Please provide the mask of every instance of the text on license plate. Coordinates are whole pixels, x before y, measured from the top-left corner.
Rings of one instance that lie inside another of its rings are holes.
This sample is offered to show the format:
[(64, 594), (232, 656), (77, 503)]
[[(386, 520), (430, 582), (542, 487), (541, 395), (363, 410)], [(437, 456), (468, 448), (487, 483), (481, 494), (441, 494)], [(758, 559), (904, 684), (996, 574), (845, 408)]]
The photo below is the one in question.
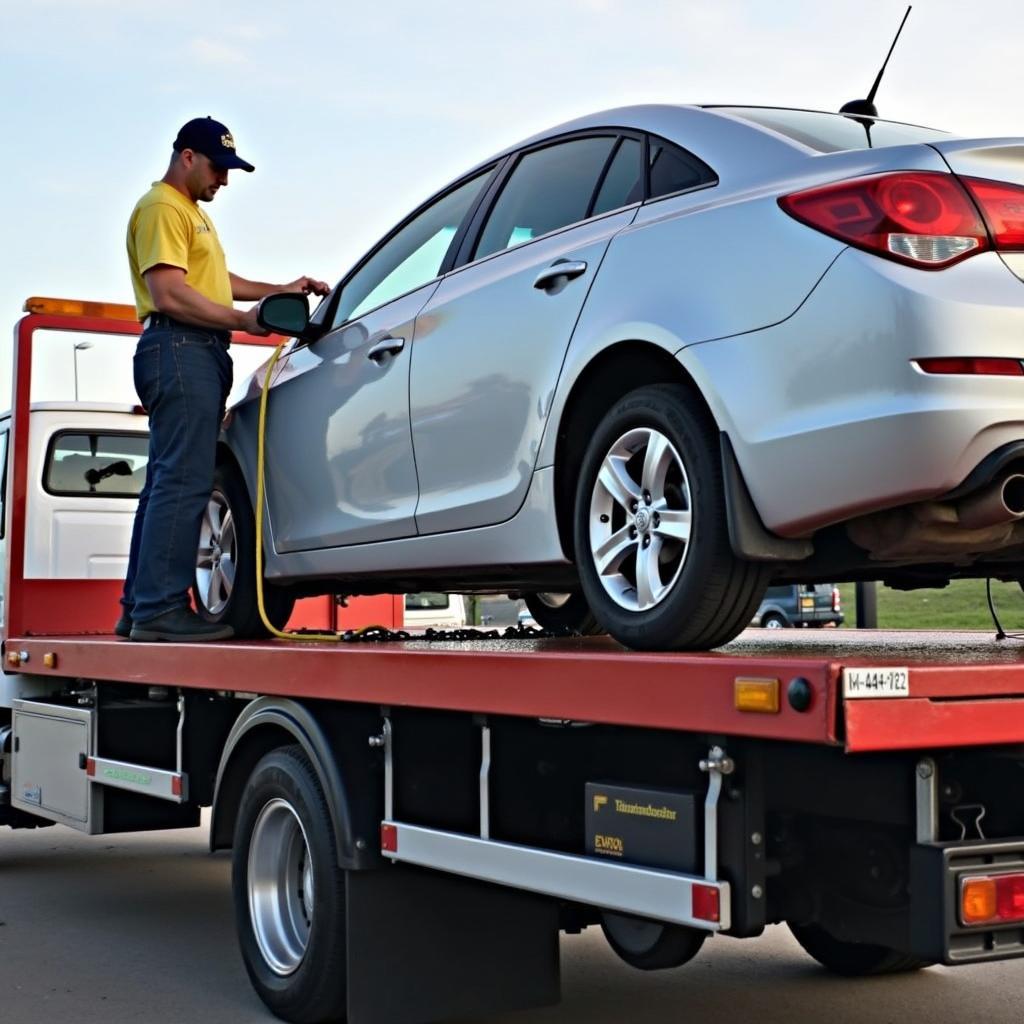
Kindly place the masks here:
[(900, 698), (909, 696), (909, 670), (905, 667), (866, 667), (862, 668), (843, 668), (842, 673), (843, 695), (846, 699), (869, 698)]

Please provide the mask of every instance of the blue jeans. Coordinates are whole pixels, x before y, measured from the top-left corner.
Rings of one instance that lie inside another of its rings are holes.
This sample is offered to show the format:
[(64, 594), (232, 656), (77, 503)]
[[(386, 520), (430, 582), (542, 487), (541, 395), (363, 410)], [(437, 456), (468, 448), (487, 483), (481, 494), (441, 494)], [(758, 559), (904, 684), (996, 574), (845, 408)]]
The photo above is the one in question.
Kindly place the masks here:
[(126, 581), (121, 602), (132, 622), (144, 622), (169, 611), (189, 606), (202, 518), (212, 490), (219, 431), (232, 381), (232, 363), (225, 344), (208, 331), (183, 324), (147, 328), (140, 337), (134, 359), (134, 380), (138, 396), (149, 417), (149, 460), (133, 528)]

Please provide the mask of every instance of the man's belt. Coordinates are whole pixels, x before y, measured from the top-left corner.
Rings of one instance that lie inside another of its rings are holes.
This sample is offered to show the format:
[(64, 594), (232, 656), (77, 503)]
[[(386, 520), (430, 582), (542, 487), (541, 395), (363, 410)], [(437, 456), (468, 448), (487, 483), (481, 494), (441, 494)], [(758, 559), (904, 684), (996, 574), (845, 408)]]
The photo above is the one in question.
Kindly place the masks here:
[(156, 329), (169, 329), (184, 330), (208, 334), (225, 345), (230, 344), (231, 332), (226, 330), (215, 329), (188, 323), (162, 313), (153, 313), (142, 319), (142, 325), (145, 330)]

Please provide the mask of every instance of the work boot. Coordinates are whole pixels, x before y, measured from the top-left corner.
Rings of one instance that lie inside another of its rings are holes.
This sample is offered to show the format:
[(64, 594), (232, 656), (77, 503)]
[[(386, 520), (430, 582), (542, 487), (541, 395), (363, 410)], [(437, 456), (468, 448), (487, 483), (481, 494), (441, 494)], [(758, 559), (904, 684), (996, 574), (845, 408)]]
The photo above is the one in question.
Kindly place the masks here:
[(116, 636), (127, 639), (130, 635), (133, 623), (131, 618), (127, 613), (123, 613), (117, 621), (112, 630)]
[(130, 633), (130, 640), (138, 642), (162, 641), (185, 642), (199, 642), (229, 639), (235, 634), (231, 626), (207, 622), (188, 608), (183, 607), (174, 609), (146, 621), (133, 623)]

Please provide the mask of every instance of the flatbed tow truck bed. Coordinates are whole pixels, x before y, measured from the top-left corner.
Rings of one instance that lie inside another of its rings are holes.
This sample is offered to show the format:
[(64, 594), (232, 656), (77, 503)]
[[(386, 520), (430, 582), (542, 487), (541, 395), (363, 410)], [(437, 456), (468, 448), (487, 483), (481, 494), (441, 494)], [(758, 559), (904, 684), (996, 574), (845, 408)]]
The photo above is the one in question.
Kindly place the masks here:
[[(5, 646), (8, 666), (44, 675), (215, 690), (243, 690), (268, 695), (571, 720), (629, 726), (727, 734), (842, 746), (849, 752), (920, 749), (1024, 742), (1024, 643), (979, 632), (851, 631), (772, 633), (752, 629), (722, 650), (704, 654), (653, 654), (626, 651), (606, 638), (448, 642), (323, 643), (276, 641), (205, 644), (133, 644), (105, 635), (9, 638)], [(894, 669), (907, 670), (907, 696), (843, 696), (844, 673), (851, 669)], [(735, 709), (736, 679), (778, 680), (780, 695), (778, 710), (751, 714)], [(789, 697), (790, 689), (801, 693), (795, 708)]]

